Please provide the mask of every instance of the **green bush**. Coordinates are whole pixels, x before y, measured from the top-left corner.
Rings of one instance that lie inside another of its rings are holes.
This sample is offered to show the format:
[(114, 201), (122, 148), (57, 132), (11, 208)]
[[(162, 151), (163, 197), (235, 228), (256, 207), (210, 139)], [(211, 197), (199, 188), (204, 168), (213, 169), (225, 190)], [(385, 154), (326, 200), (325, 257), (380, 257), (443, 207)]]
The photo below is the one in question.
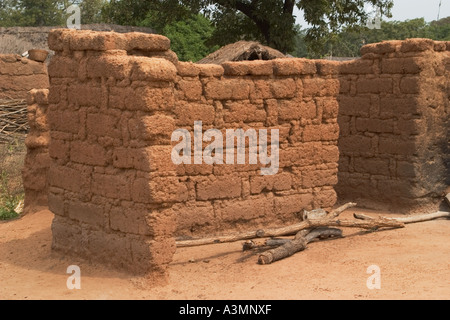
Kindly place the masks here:
[(0, 220), (10, 220), (18, 217), (20, 215), (15, 210), (18, 205), (24, 200), (24, 194), (21, 171), (22, 172), (26, 150), (23, 137), (19, 136), (18, 137), (5, 144), (0, 144)]

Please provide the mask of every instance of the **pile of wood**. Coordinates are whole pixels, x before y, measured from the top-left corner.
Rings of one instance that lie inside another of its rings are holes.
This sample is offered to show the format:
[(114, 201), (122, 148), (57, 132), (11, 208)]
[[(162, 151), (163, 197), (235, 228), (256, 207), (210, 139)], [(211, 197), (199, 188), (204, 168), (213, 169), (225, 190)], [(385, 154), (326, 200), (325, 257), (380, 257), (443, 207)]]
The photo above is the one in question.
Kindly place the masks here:
[[(269, 264), (290, 256), (307, 248), (308, 243), (321, 239), (342, 237), (342, 230), (334, 227), (340, 227), (359, 228), (371, 231), (388, 228), (403, 228), (406, 224), (432, 220), (439, 218), (450, 218), (450, 212), (446, 212), (440, 211), (435, 213), (395, 218), (381, 217), (374, 218), (369, 216), (358, 214), (353, 215), (354, 219), (348, 220), (338, 219), (339, 215), (346, 210), (357, 205), (354, 203), (348, 203), (319, 218), (308, 218), (297, 224), (275, 229), (260, 230), (239, 234), (218, 237), (199, 239), (177, 241), (177, 247), (187, 247), (218, 243), (233, 242), (246, 240), (243, 244), (243, 251), (257, 249), (260, 253), (258, 259), (259, 264)], [(276, 238), (283, 236), (295, 236), (292, 238)], [(447, 195), (447, 201), (450, 206), (450, 195)]]
[(29, 128), (27, 118), (27, 105), (26, 100), (16, 99), (0, 99), (0, 143), (11, 141), (18, 134), (26, 134)]

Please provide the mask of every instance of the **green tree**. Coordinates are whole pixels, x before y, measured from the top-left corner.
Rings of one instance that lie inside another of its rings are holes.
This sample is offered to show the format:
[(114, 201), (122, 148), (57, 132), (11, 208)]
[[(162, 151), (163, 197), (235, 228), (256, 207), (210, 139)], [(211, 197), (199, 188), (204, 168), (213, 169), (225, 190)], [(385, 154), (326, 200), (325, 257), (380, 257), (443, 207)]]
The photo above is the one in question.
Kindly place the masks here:
[(64, 18), (64, 14), (63, 10), (65, 1), (59, 0), (4, 0), (0, 8), (1, 26), (57, 26), (63, 24)]
[(181, 61), (191, 61), (195, 62), (201, 59), (210, 53), (218, 49), (218, 47), (208, 45), (208, 42), (214, 30), (214, 28), (209, 20), (200, 14), (192, 17), (184, 21), (179, 21), (168, 24), (163, 30), (163, 34), (171, 40), (171, 48), (178, 56)]
[(106, 0), (83, 0), (79, 1), (72, 1), (80, 6), (81, 14), (81, 24), (103, 23), (102, 8), (109, 2)]
[(102, 22), (102, 16), (101, 14), (103, 6), (107, 3), (107, 0), (75, 0), (71, 1), (67, 0), (2, 0), (0, 3), (0, 26), (6, 27), (15, 26), (60, 26), (65, 25), (68, 15), (66, 10), (70, 5), (75, 4), (80, 5), (82, 23), (85, 24)]
[[(370, 29), (366, 27), (352, 28), (348, 28), (336, 34), (332, 40), (325, 42), (320, 51), (316, 52), (316, 56), (328, 56), (330, 55), (344, 57), (356, 57), (360, 55), (360, 48), (365, 44), (380, 42), (386, 40), (403, 40), (409, 38), (429, 38), (435, 40), (440, 40), (444, 41), (450, 39), (450, 17), (428, 23), (422, 18), (403, 21), (399, 21), (381, 22), (381, 29)], [(305, 34), (300, 34), (296, 37), (299, 38), (298, 42), (304, 41)]]
[(368, 16), (364, 5), (369, 4), (380, 8), (382, 13), (389, 16), (394, 0), (157, 0), (153, 1), (135, 0), (111, 0), (103, 12), (113, 21), (117, 23), (136, 24), (145, 19), (146, 14), (150, 9), (159, 13), (160, 21), (167, 22), (180, 19), (183, 15), (202, 12), (212, 20), (216, 28), (213, 37), (220, 46), (239, 39), (251, 38), (262, 42), (283, 52), (291, 52), (295, 47), (295, 22), (294, 11), (295, 5), (304, 12), (305, 19), (312, 27), (308, 29), (305, 39), (315, 51), (320, 49), (324, 41), (330, 33), (335, 34), (347, 26), (357, 25), (365, 22)]

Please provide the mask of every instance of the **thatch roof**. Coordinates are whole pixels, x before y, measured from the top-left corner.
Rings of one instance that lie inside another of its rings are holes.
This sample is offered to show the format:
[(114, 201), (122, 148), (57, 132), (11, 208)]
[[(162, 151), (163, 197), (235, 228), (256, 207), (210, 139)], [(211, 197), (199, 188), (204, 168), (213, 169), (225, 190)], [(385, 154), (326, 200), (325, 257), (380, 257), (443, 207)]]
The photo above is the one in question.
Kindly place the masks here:
[(203, 64), (221, 64), (228, 61), (262, 60), (272, 60), (278, 58), (285, 58), (286, 56), (282, 53), (270, 47), (264, 46), (257, 42), (242, 41), (238, 41), (238, 42), (225, 46), (215, 52), (211, 54), (196, 63)]

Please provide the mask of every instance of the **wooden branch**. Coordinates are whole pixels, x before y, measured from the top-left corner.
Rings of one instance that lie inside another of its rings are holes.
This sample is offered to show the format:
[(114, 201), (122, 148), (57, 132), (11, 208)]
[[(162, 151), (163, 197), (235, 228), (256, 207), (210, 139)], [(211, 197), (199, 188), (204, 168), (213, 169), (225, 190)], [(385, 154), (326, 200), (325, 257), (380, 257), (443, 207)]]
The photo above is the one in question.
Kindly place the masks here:
[(450, 193), (448, 193), (445, 197), (445, 199), (449, 207), (450, 207)]
[(288, 242), (293, 241), (290, 239), (274, 239), (270, 238), (262, 241), (248, 240), (243, 243), (243, 251), (246, 251), (254, 249), (272, 247), (277, 247), (283, 245)]
[(308, 243), (319, 237), (325, 237), (342, 236), (342, 232), (340, 229), (330, 228), (320, 228), (312, 231), (305, 236), (288, 242), (277, 248), (269, 250), (259, 255), (258, 260), (258, 264), (270, 264), (274, 262), (293, 255), (298, 252), (306, 249)]
[(326, 217), (328, 219), (329, 219), (337, 217), (343, 212), (348, 209), (352, 207), (354, 207), (358, 204), (350, 202), (345, 204), (330, 212)]
[[(284, 236), (293, 235), (302, 230), (313, 227), (337, 226), (356, 227), (371, 229), (375, 227), (373, 223), (358, 221), (351, 223), (347, 221), (333, 221), (330, 219), (336, 217), (349, 208), (356, 206), (356, 203), (348, 203), (330, 212), (324, 219), (314, 220), (306, 220), (296, 224), (280, 228), (252, 231), (239, 234), (215, 237), (199, 239), (176, 241), (176, 247), (188, 247), (205, 245), (210, 244), (233, 242), (252, 239), (261, 238), (277, 237)], [(399, 223), (385, 223), (384, 225), (380, 225), (379, 227), (399, 227)]]
[[(433, 220), (439, 218), (450, 218), (450, 212), (445, 212), (440, 211), (433, 213), (429, 214), (417, 215), (413, 215), (405, 217), (397, 217), (393, 218), (387, 217), (381, 217), (381, 219), (389, 221), (394, 221), (406, 224), (421, 222)], [(356, 214), (355, 212), (354, 216), (357, 220), (358, 219), (366, 221), (375, 221), (378, 220), (374, 218), (363, 214)]]

